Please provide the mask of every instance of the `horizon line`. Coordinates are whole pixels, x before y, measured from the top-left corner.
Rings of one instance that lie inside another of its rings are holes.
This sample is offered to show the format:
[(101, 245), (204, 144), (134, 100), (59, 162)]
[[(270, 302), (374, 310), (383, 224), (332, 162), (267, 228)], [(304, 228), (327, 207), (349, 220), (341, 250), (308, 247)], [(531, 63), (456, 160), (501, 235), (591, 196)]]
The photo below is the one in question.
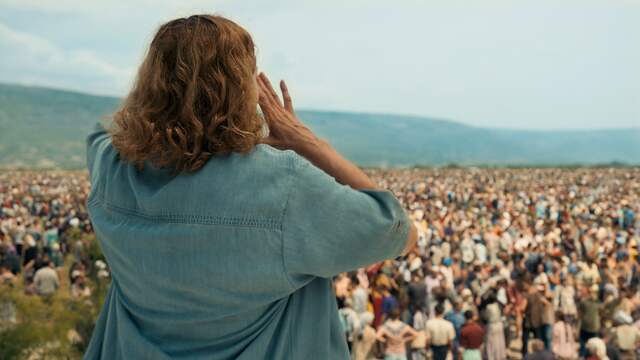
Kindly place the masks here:
[[(391, 116), (414, 119), (415, 120), (420, 119), (453, 123), (467, 127), (481, 129), (499, 131), (545, 132), (581, 132), (614, 131), (640, 131), (640, 125), (636, 127), (603, 127), (581, 128), (553, 128), (555, 129), (506, 127), (477, 126), (456, 120), (443, 117), (434, 117), (427, 115), (404, 113), (378, 112), (369, 112), (365, 110), (320, 109), (316, 108), (302, 108), (295, 110), (303, 112), (333, 113), (384, 116)], [(127, 95), (121, 97), (114, 95), (96, 93), (77, 89), (29, 83), (22, 83), (6, 82), (0, 80), (0, 85), (4, 85), (64, 92), (84, 96), (89, 96), (103, 98), (109, 98), (115, 100), (123, 100)]]

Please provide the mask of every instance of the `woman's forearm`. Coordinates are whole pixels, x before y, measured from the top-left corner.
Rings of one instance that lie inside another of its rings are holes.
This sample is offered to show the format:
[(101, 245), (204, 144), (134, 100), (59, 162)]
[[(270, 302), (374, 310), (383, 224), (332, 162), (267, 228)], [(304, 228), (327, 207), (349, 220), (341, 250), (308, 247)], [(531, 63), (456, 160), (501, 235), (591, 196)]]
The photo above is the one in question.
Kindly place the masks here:
[(380, 189), (362, 170), (339, 154), (329, 143), (321, 139), (316, 139), (311, 141), (306, 142), (298, 147), (295, 151), (302, 156), (306, 158), (312, 163), (336, 179), (339, 183), (350, 186), (355, 189)]

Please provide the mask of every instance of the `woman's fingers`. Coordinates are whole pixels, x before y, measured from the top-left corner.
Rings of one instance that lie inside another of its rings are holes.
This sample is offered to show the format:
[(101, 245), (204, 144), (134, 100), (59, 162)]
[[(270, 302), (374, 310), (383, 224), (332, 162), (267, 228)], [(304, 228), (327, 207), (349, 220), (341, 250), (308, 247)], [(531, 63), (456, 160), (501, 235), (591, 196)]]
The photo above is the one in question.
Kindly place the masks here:
[(272, 105), (268, 102), (263, 101), (259, 101), (258, 104), (263, 114), (263, 116), (266, 122), (270, 129), (272, 129), (276, 124), (274, 123), (279, 121), (280, 116), (276, 115), (277, 113), (274, 109)]
[(294, 113), (291, 97), (285, 82), (283, 81), (285, 80), (281, 80), (280, 83), (280, 87), (282, 94), (284, 103), (284, 107), (288, 112), (293, 113)]
[[(280, 101), (280, 99), (275, 91), (268, 78), (264, 73), (260, 73), (258, 77), (258, 84), (260, 93), (265, 97), (265, 102), (269, 101), (274, 105), (282, 107), (283, 105)], [(284, 109), (290, 113), (294, 114), (294, 111), (291, 97), (285, 82), (282, 80), (280, 83), (280, 87), (282, 94), (284, 105)]]
[(264, 82), (261, 76), (257, 76), (256, 80), (257, 80), (258, 91), (259, 99), (257, 100), (264, 102), (269, 101), (271, 96), (266, 88), (264, 84)]
[(287, 115), (281, 105), (273, 103), (269, 96), (264, 94), (260, 93), (258, 101), (258, 104), (262, 112), (263, 117), (271, 132), (278, 131), (274, 130), (283, 125), (281, 124), (287, 121)]
[(287, 148), (288, 138), (295, 135), (299, 131), (293, 108), (292, 100), (287, 87), (284, 81), (279, 82), (284, 102), (284, 107), (267, 77), (264, 73), (260, 73), (257, 79), (259, 93), (258, 104), (263, 114), (264, 119), (269, 128), (269, 135), (260, 142), (282, 149)]
[(261, 79), (259, 79), (258, 84), (258, 103), (262, 111), (266, 115), (271, 115), (279, 109), (283, 107), (274, 100), (268, 90), (265, 86)]
[(262, 86), (267, 93), (269, 94), (271, 99), (281, 106), (282, 106), (282, 104), (277, 94), (273, 88), (268, 78), (265, 73), (260, 73), (259, 77), (262, 81)]
[(271, 93), (270, 93), (263, 80), (260, 76), (257, 79), (258, 88), (259, 100), (265, 103), (269, 102), (273, 102)]

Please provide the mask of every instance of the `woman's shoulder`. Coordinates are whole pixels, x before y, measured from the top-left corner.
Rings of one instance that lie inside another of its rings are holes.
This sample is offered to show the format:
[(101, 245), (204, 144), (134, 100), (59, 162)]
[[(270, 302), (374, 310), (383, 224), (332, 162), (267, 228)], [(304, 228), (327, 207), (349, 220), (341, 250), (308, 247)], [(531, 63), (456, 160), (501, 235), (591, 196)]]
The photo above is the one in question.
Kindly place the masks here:
[(260, 143), (247, 153), (233, 153), (227, 156), (220, 156), (211, 158), (203, 168), (203, 173), (212, 172), (218, 172), (221, 167), (228, 168), (231, 172), (261, 174), (277, 173), (282, 176), (284, 172), (290, 173), (294, 167), (297, 160), (300, 156), (291, 150), (280, 150), (269, 145)]
[(261, 158), (273, 159), (273, 160), (281, 162), (289, 166), (293, 164), (295, 158), (300, 156), (293, 150), (284, 150), (278, 149), (270, 145), (262, 143), (258, 143), (252, 152), (256, 157)]
[(254, 147), (248, 155), (240, 155), (230, 160), (235, 165), (240, 165), (239, 162), (244, 162), (248, 166), (256, 167), (261, 169), (265, 172), (281, 172), (286, 169), (289, 174), (295, 178), (297, 177), (302, 178), (306, 177), (309, 179), (303, 179), (307, 182), (318, 176), (318, 171), (321, 171), (307, 159), (291, 149), (282, 150), (267, 144), (259, 143)]
[(255, 146), (253, 153), (258, 157), (263, 157), (272, 159), (276, 159), (283, 162), (292, 167), (296, 167), (301, 164), (306, 165), (311, 164), (308, 160), (293, 150), (289, 149), (282, 150), (267, 144), (260, 143)]

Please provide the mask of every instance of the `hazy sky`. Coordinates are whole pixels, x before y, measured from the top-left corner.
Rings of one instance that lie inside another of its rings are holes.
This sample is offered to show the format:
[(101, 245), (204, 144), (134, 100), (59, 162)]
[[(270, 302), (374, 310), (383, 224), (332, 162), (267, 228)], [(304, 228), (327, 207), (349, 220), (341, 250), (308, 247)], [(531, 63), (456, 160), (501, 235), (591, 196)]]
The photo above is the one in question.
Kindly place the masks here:
[(152, 35), (161, 23), (170, 19), (195, 13), (217, 13), (235, 20), (251, 32), (258, 47), (259, 67), (275, 80), (282, 78), (288, 81), (297, 108), (414, 114), (451, 119), (477, 126), (542, 129), (575, 128), (640, 127), (640, 0), (471, 0), (379, 1), (373, 0), (323, 1), (111, 0), (0, 0), (0, 81), (42, 85), (120, 96), (125, 95)]

